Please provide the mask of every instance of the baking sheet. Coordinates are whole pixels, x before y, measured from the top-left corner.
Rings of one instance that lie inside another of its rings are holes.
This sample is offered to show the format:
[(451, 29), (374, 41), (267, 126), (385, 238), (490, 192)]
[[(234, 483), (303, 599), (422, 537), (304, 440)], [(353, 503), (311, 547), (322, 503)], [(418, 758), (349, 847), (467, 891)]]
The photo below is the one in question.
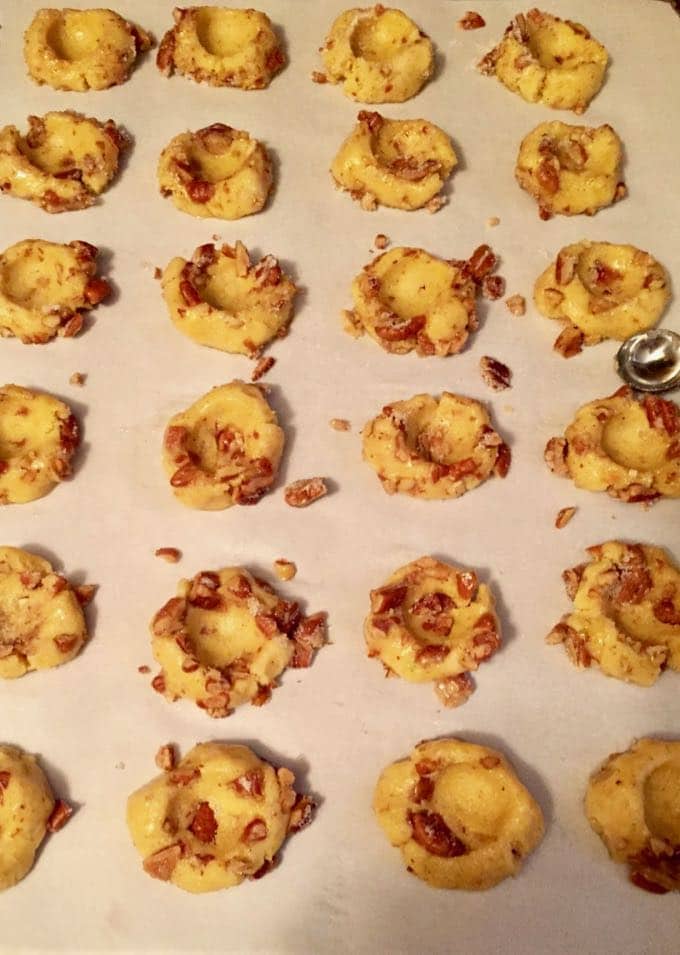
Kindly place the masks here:
[[(84, 425), (84, 442), (75, 477), (39, 502), (1, 510), (2, 543), (27, 547), (54, 559), (70, 577), (100, 584), (91, 612), (93, 640), (73, 663), (0, 686), (0, 738), (40, 754), (57, 791), (79, 808), (65, 829), (47, 842), (30, 877), (0, 897), (0, 947), (3, 951), (464, 952), (677, 952), (677, 897), (653, 897), (630, 887), (584, 819), (581, 804), (587, 777), (603, 758), (643, 734), (678, 734), (678, 677), (669, 673), (647, 691), (573, 669), (560, 649), (544, 645), (544, 635), (568, 607), (559, 574), (582, 559), (584, 546), (615, 536), (663, 544), (678, 558), (677, 502), (663, 502), (647, 511), (582, 491), (548, 473), (541, 459), (545, 440), (563, 429), (578, 404), (616, 389), (612, 342), (592, 348), (567, 363), (550, 348), (558, 327), (542, 319), (530, 304), (524, 317), (512, 317), (501, 302), (481, 305), (483, 324), (463, 354), (446, 359), (390, 356), (368, 339), (353, 341), (338, 320), (353, 277), (370, 258), (375, 233), (449, 257), (464, 257), (483, 241), (500, 253), (509, 291), (530, 297), (533, 280), (562, 245), (584, 238), (629, 242), (654, 253), (673, 273), (680, 244), (680, 201), (677, 190), (678, 25), (674, 11), (659, 2), (547, 2), (541, 7), (585, 22), (612, 55), (606, 84), (582, 120), (526, 103), (474, 70), (474, 62), (498, 40), (518, 4), (502, 2), (400, 2), (437, 44), (441, 64), (436, 78), (414, 101), (380, 108), (388, 117), (427, 117), (451, 133), (461, 160), (446, 207), (435, 216), (382, 209), (369, 215), (332, 187), (327, 166), (360, 109), (336, 88), (309, 82), (326, 29), (344, 4), (268, 0), (263, 6), (284, 32), (291, 64), (263, 93), (213, 89), (159, 76), (149, 55), (127, 83), (108, 91), (76, 95), (38, 87), (25, 76), (20, 38), (39, 1), (1, 3), (0, 122), (24, 125), (27, 114), (68, 107), (124, 124), (136, 141), (115, 186), (90, 210), (51, 216), (22, 200), (0, 200), (0, 247), (28, 237), (87, 240), (103, 248), (117, 293), (78, 338), (32, 348), (7, 339), (0, 343), (1, 379), (52, 391), (68, 400)], [(160, 464), (161, 433), (168, 418), (214, 385), (251, 374), (251, 362), (197, 346), (173, 330), (152, 272), (175, 255), (187, 255), (213, 235), (279, 256), (305, 289), (289, 336), (271, 349), (278, 362), (267, 379), (289, 442), (278, 490), (253, 507), (208, 514), (185, 509), (171, 497)], [(265, 879), (226, 892), (194, 897), (145, 876), (124, 824), (125, 798), (156, 772), (152, 757), (160, 744), (172, 739), (184, 750), (206, 739), (246, 742), (267, 758), (289, 765), (321, 802), (314, 824), (286, 845), (281, 865)], [(149, 617), (174, 591), (179, 576), (239, 562), (269, 577), (278, 556), (296, 561), (299, 575), (281, 591), (330, 616), (332, 641), (308, 671), (290, 671), (266, 708), (243, 707), (225, 721), (212, 721), (190, 703), (167, 704), (136, 669), (151, 662), (147, 628)], [(454, 734), (504, 749), (547, 816), (547, 835), (518, 878), (479, 895), (433, 890), (409, 875), (371, 816), (370, 801), (378, 772), (421, 739)], [(429, 687), (383, 679), (381, 666), (366, 659), (361, 631), (369, 591), (396, 567), (427, 552), (472, 567), (494, 587), (503, 620), (504, 648), (477, 676), (478, 690), (460, 710), (443, 710)], [(489, 402), (499, 431), (511, 440), (514, 464), (506, 481), (492, 480), (456, 502), (425, 502), (386, 495), (360, 455), (360, 426), (387, 402), (445, 388)], [(174, 134), (218, 121), (248, 130), (272, 149), (277, 164), (277, 189), (265, 213), (233, 223), (190, 218), (159, 197), (155, 177), (156, 157)], [(550, 119), (613, 125), (625, 143), (629, 198), (592, 218), (539, 220), (534, 202), (514, 184), (513, 169), (519, 140), (539, 122)], [(305, 511), (287, 508), (281, 490), (286, 481), (318, 474), (331, 478), (334, 493)], [(114, 7), (160, 37), (171, 21), (172, 3), (117, 0)], [(505, 361), (514, 372), (512, 391), (493, 395), (480, 380), (477, 362), (486, 353)], [(454, 23), (471, 6), (485, 16), (487, 29), (463, 34)], [(152, 557), (155, 547), (181, 547), (184, 560), (174, 567)], [(575, 519), (561, 532), (552, 527), (557, 510), (577, 505)], [(351, 433), (336, 433), (327, 426), (332, 416), (351, 419)], [(88, 373), (82, 390), (67, 384), (74, 370)], [(679, 328), (673, 304), (664, 323)]]

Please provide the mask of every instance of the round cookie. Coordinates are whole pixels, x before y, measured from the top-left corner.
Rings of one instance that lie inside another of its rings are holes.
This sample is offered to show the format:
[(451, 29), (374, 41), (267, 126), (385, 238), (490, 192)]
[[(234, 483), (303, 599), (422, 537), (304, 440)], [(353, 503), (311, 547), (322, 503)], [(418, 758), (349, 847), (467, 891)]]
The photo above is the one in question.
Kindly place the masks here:
[(185, 411), (172, 417), (165, 431), (163, 447), (163, 463), (175, 496), (187, 506), (205, 510), (220, 510), (236, 504), (256, 504), (271, 486), (276, 478), (284, 444), (284, 434), (277, 422), (277, 417), (259, 387), (236, 380), (228, 384), (216, 387), (200, 398)]
[(585, 812), (591, 826), (604, 843), (613, 861), (628, 865), (630, 880), (641, 889), (658, 894), (680, 889), (680, 741), (645, 738), (636, 741), (626, 752), (612, 754), (590, 778), (585, 798)]
[(82, 329), (84, 314), (105, 299), (111, 292), (110, 285), (96, 274), (96, 260), (98, 249), (86, 242), (74, 241), (67, 244), (54, 243), (43, 240), (29, 239), (14, 244), (0, 255), (0, 337), (17, 337), (26, 344), (44, 343), (57, 336), (72, 337)]
[(211, 217), (228, 220), (240, 218), (259, 212), (266, 203), (273, 181), (271, 160), (264, 146), (247, 133), (216, 122), (198, 131), (183, 133), (173, 138), (161, 153), (157, 171), (161, 194), (170, 198), (178, 210), (197, 217)]
[(23, 879), (31, 869), (38, 849), (48, 831), (50, 818), (55, 807), (55, 800), (49, 784), (35, 757), (14, 746), (0, 744), (0, 891), (10, 888)]
[(326, 78), (332, 83), (342, 85), (343, 92), (350, 98), (363, 103), (404, 102), (417, 94), (432, 75), (434, 64), (433, 46), (429, 39), (408, 16), (399, 10), (377, 6), (366, 8), (354, 8), (346, 10), (335, 19), (321, 51), (326, 71)]
[(190, 261), (177, 257), (168, 264), (161, 279), (163, 296), (175, 327), (197, 343), (228, 352), (256, 357), (273, 338), (285, 336), (293, 314), (293, 302), (298, 290), (295, 284), (281, 269), (276, 258), (270, 255), (263, 257), (257, 265), (251, 264), (248, 251), (238, 240), (235, 246), (225, 245), (218, 249), (213, 244), (205, 244), (196, 249)]
[(495, 653), (501, 644), (499, 621), (495, 613), (493, 597), (487, 586), (479, 583), (474, 572), (447, 564), (430, 557), (423, 557), (396, 570), (382, 587), (370, 592), (371, 611), (365, 621), (364, 632), (369, 657), (378, 657), (389, 675), (396, 675), (411, 682), (434, 682), (436, 694), (445, 706), (454, 707), (464, 703), (475, 688), (468, 671), (475, 670)]
[(156, 61), (159, 69), (166, 77), (175, 71), (196, 81), (219, 87), (229, 86), (249, 90), (263, 89), (269, 85), (273, 77), (285, 64), (286, 58), (269, 18), (265, 13), (251, 9), (234, 9), (212, 6), (198, 6), (186, 8), (174, 8), (175, 25), (164, 36), (159, 47)]
[(88, 637), (87, 627), (82, 607), (88, 591), (74, 590), (65, 577), (55, 572), (47, 560), (21, 549), (10, 547), (0, 547), (0, 678), (18, 678), (30, 671), (56, 667), (71, 660), (79, 653)]
[(176, 597), (170, 599), (156, 614), (151, 622), (152, 652), (161, 669), (151, 685), (172, 701), (181, 698), (191, 699), (211, 716), (217, 718), (229, 715), (235, 707), (247, 702), (260, 706), (268, 701), (278, 678), (287, 666), (308, 667), (315, 651), (326, 641), (326, 614), (303, 617), (296, 602), (282, 600), (271, 587), (242, 568), (233, 567), (214, 572), (204, 571), (180, 582)]
[(78, 424), (68, 405), (51, 395), (11, 384), (0, 387), (0, 505), (30, 502), (45, 495), (58, 483), (71, 474), (71, 459), (80, 441)]
[(104, 123), (69, 110), (50, 112), (41, 117), (28, 116), (29, 132), (24, 136), (11, 124), (0, 129), (0, 192), (30, 200), (51, 213), (83, 209), (93, 205), (98, 197), (107, 187), (117, 172), (121, 155), (128, 146), (128, 138), (111, 119)]
[(374, 793), (373, 807), (380, 825), (392, 845), (399, 848), (408, 871), (435, 888), (485, 890), (520, 872), (524, 859), (540, 844), (544, 831), (543, 815), (539, 806), (517, 777), (512, 767), (500, 751), (450, 738), (418, 743), (408, 758), (391, 764), (381, 774)]
[(580, 24), (551, 15), (534, 8), (526, 14), (518, 14), (507, 28), (501, 42), (483, 58), (478, 66), (484, 74), (496, 76), (509, 89), (531, 103), (540, 103), (551, 108), (572, 110), (577, 114), (583, 113), (603, 84), (608, 58), (607, 50)]
[(396, 120), (386, 119), (376, 112), (361, 111), (354, 129), (343, 143), (331, 166), (331, 174), (337, 185), (358, 200), (364, 209), (373, 210), (378, 204), (406, 210), (414, 210), (426, 206), (433, 212), (444, 203), (438, 194), (457, 163), (457, 159), (451, 140), (443, 130), (426, 120)]
[(456, 498), (479, 485), (493, 474), (505, 478), (510, 465), (510, 449), (492, 427), (486, 407), (473, 399), (446, 392), (439, 399), (423, 394), (387, 405), (378, 416), (366, 424), (363, 431), (363, 457), (375, 471), (387, 493), (403, 493), (426, 499)]
[(547, 643), (563, 644), (570, 661), (579, 668), (598, 666), (606, 675), (642, 686), (651, 686), (665, 669), (680, 670), (680, 571), (660, 547), (611, 541), (587, 548), (591, 561), (565, 571), (563, 576), (573, 608), (548, 634)]
[(151, 38), (145, 31), (108, 9), (82, 9), (38, 9), (24, 36), (24, 57), (30, 75), (37, 82), (59, 90), (80, 91), (105, 89), (123, 83), (129, 76), (138, 55), (148, 50), (152, 44)]
[(567, 427), (564, 437), (553, 437), (547, 443), (545, 453), (546, 464), (555, 474), (572, 478), (577, 487), (597, 491), (606, 491), (612, 497), (628, 502), (649, 502), (661, 497), (680, 497), (680, 411), (674, 403), (654, 395), (636, 396), (626, 385), (611, 396), (590, 402), (578, 410), (572, 423)]
[(547, 219), (556, 214), (571, 216), (581, 214), (593, 215), (600, 209), (626, 196), (626, 188), (621, 179), (622, 143), (611, 126), (588, 127), (568, 125), (558, 121), (540, 123), (522, 140), (515, 169), (515, 177), (519, 185), (537, 200), (541, 219)]
[(437, 258), (422, 249), (397, 247), (377, 257), (356, 277), (352, 285), (354, 308), (347, 316), (354, 334), (366, 333), (388, 352), (404, 354), (414, 350), (421, 356), (435, 355), (444, 356), (457, 353), (463, 348), (470, 332), (475, 330), (478, 325), (475, 306), (476, 284), (462, 264)]
[(555, 342), (555, 349), (568, 358), (578, 353), (583, 345), (592, 345), (606, 339), (622, 340), (656, 325), (671, 298), (666, 271), (651, 255), (632, 246), (601, 242), (581, 241), (561, 249), (556, 259), (537, 279), (534, 289), (534, 301), (538, 309), (545, 317), (562, 321), (566, 327)]
[(278, 853), (287, 835), (296, 832), (311, 821), (314, 805), (310, 797), (297, 794), (293, 788), (295, 776), (288, 768), (276, 769), (245, 746), (211, 742), (198, 744), (177, 764), (132, 794), (127, 802), (127, 824), (135, 847), (143, 858), (143, 868), (147, 874), (193, 893), (209, 892), (238, 885), (246, 878), (259, 878), (276, 865)]

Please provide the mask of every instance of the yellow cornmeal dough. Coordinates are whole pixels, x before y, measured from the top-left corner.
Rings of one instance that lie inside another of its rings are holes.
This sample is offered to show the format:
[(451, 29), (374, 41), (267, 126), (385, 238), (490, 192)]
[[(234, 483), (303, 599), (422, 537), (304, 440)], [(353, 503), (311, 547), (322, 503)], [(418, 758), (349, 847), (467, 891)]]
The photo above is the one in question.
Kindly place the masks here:
[(554, 214), (568, 215), (593, 214), (625, 196), (626, 189), (621, 177), (622, 145), (618, 136), (609, 124), (596, 127), (573, 126), (556, 121), (540, 124), (525, 137), (520, 146), (515, 172), (517, 183), (537, 200), (541, 217), (545, 219)]
[(559, 18), (533, 8), (526, 15), (518, 14), (506, 29), (503, 40), (481, 60), (480, 69), (488, 75), (495, 75), (509, 89), (528, 101), (559, 109), (568, 109), (581, 114), (602, 86), (608, 62), (607, 50), (580, 24)]
[(77, 422), (68, 405), (51, 395), (11, 384), (0, 387), (0, 504), (26, 503), (46, 495), (55, 485), (71, 474), (71, 459), (79, 443), (79, 431)]
[(595, 491), (606, 491), (613, 497), (629, 502), (650, 501), (660, 497), (680, 497), (680, 411), (674, 403), (654, 395), (646, 395), (640, 400), (625, 385), (612, 396), (590, 402), (579, 409), (573, 421), (567, 428), (564, 437), (551, 438), (546, 447), (546, 462), (555, 473), (571, 477), (577, 487)]
[(17, 678), (30, 671), (58, 666), (74, 658), (80, 651), (88, 636), (86, 624), (80, 601), (69, 583), (62, 575), (55, 573), (50, 563), (37, 555), (13, 547), (0, 547), (0, 678)]
[(200, 398), (185, 411), (174, 415), (165, 431), (163, 451), (163, 463), (175, 496), (186, 506), (207, 510), (219, 510), (238, 504), (255, 504), (271, 486), (276, 478), (284, 444), (284, 434), (277, 422), (277, 418), (259, 387), (236, 380), (228, 384), (216, 387)]
[(220, 87), (229, 86), (249, 90), (266, 88), (285, 63), (286, 59), (268, 15), (254, 9), (233, 9), (211, 6), (199, 6), (174, 9), (175, 26), (164, 35), (157, 54), (157, 67), (168, 77), (175, 71), (197, 81)]
[(364, 103), (404, 102), (417, 94), (431, 76), (434, 64), (433, 46), (429, 39), (408, 16), (398, 9), (377, 6), (366, 8), (351, 8), (339, 15), (333, 23), (321, 51), (328, 81), (341, 85), (346, 95), (355, 100)]
[(380, 776), (374, 793), (373, 807), (380, 825), (392, 845), (399, 848), (408, 871), (434, 887), (450, 889), (484, 890), (518, 873), (525, 859), (540, 843), (545, 830), (541, 808), (518, 779), (512, 767), (500, 751), (451, 738), (419, 743), (409, 757), (388, 766)]
[(161, 153), (157, 171), (161, 194), (170, 198), (179, 210), (194, 216), (232, 220), (256, 213), (264, 207), (273, 181), (271, 161), (265, 147), (246, 132), (233, 129), (223, 124), (216, 123), (197, 131), (184, 133), (173, 138)]
[(680, 889), (680, 741), (645, 738), (636, 741), (626, 752), (612, 754), (590, 778), (585, 798), (585, 812), (591, 826), (604, 843), (613, 861), (629, 865), (629, 878), (639, 888), (658, 894)]
[(40, 9), (35, 15), (24, 35), (24, 58), (32, 78), (55, 89), (72, 91), (101, 90), (125, 82), (131, 72), (137, 56), (150, 48), (152, 41), (147, 33), (109, 9), (63, 9)]
[(578, 667), (598, 666), (606, 675), (642, 686), (651, 686), (665, 668), (680, 670), (680, 571), (660, 547), (610, 541), (588, 548), (590, 562), (568, 570), (563, 574), (574, 608), (551, 631), (547, 639), (549, 643), (563, 643), (570, 660)]
[(47, 832), (47, 824), (55, 804), (50, 786), (35, 757), (14, 746), (0, 744), (0, 891), (10, 888), (23, 879), (33, 866), (36, 852)]
[(238, 241), (235, 246), (225, 244), (220, 249), (209, 243), (198, 247), (190, 261), (177, 257), (170, 262), (163, 273), (161, 284), (165, 301), (175, 327), (197, 343), (224, 351), (256, 357), (273, 337), (284, 337), (293, 315), (293, 302), (298, 290), (294, 283), (281, 269), (276, 258), (270, 255), (263, 257), (257, 265), (251, 264), (248, 250)]
[(422, 249), (397, 247), (379, 256), (356, 277), (352, 286), (354, 309), (348, 316), (352, 332), (360, 334), (364, 331), (387, 351), (401, 355), (416, 349), (418, 354), (443, 356), (459, 352), (477, 325), (475, 302), (476, 288), (474, 281), (459, 264), (434, 257)]
[(491, 426), (489, 415), (485, 407), (474, 399), (444, 392), (439, 400), (425, 393), (386, 405), (380, 414), (365, 426), (363, 433), (363, 457), (377, 473), (384, 489), (389, 493), (399, 492), (427, 499), (455, 498), (479, 485), (494, 473), (505, 478), (510, 462), (510, 450)]
[(24, 240), (6, 249), (0, 256), (0, 337), (16, 337), (29, 344), (44, 343), (58, 335), (72, 338), (82, 328), (83, 313), (91, 309), (110, 294), (110, 287), (106, 281), (96, 276), (96, 264), (97, 248), (82, 241), (59, 244), (41, 240)]
[(87, 208), (95, 203), (97, 196), (105, 190), (117, 172), (121, 154), (128, 145), (128, 139), (111, 119), (104, 123), (71, 111), (49, 112), (42, 117), (28, 116), (29, 132), (24, 137), (15, 126), (6, 126), (0, 129), (0, 192), (33, 201), (47, 212), (54, 213)]
[(369, 657), (379, 657), (388, 674), (395, 674), (411, 682), (435, 682), (435, 691), (445, 705), (456, 706), (465, 701), (474, 689), (468, 673), (493, 655), (501, 644), (499, 621), (495, 613), (493, 598), (487, 586), (479, 583), (474, 572), (444, 563), (431, 557), (423, 557), (396, 570), (381, 587), (371, 592), (371, 612), (365, 621), (364, 632)]
[(325, 641), (325, 614), (302, 618), (297, 603), (281, 600), (274, 590), (242, 568), (232, 567), (215, 572), (205, 571), (179, 583), (178, 595), (168, 601), (151, 621), (152, 651), (162, 669), (151, 685), (170, 699), (189, 698), (213, 717), (226, 717), (235, 707), (247, 702), (259, 705), (267, 702), (279, 676), (287, 666), (302, 667), (311, 664), (313, 653)]
[(606, 339), (621, 340), (655, 326), (671, 298), (666, 271), (651, 255), (632, 246), (600, 242), (582, 241), (562, 248), (555, 261), (538, 277), (534, 289), (534, 302), (543, 316), (565, 322), (565, 330), (555, 344), (558, 351), (566, 333), (570, 341), (569, 356), (583, 345), (592, 345)]
[(294, 774), (286, 768), (276, 769), (245, 746), (211, 742), (196, 745), (175, 767), (158, 776), (129, 797), (127, 805), (127, 824), (135, 847), (143, 858), (143, 868), (150, 875), (193, 893), (209, 892), (238, 885), (246, 878), (259, 878), (275, 865), (277, 855), (287, 835), (295, 832), (311, 821), (313, 802), (309, 797), (297, 794), (293, 788)]
[(331, 166), (331, 174), (337, 185), (349, 192), (367, 209), (374, 208), (376, 204), (407, 210), (422, 208), (436, 198), (440, 201), (438, 194), (457, 163), (457, 158), (450, 139), (444, 131), (426, 120), (392, 120), (383, 118), (379, 113), (362, 111), (358, 115), (357, 125), (342, 145)]

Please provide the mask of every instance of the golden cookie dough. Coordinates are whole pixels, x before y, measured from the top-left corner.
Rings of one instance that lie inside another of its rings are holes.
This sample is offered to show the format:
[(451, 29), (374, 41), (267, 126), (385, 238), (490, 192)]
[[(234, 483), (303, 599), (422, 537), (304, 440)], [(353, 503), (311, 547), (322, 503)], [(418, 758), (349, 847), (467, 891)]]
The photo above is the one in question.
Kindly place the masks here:
[(200, 398), (185, 411), (174, 415), (164, 432), (163, 463), (175, 495), (185, 506), (206, 510), (220, 510), (236, 504), (256, 504), (276, 479), (284, 444), (284, 434), (260, 387), (236, 380), (228, 384), (216, 387)]
[(18, 678), (30, 671), (56, 667), (71, 660), (79, 653), (88, 637), (87, 627), (79, 597), (65, 577), (55, 572), (48, 560), (17, 548), (0, 546), (0, 678)]
[(491, 657), (501, 645), (500, 625), (494, 609), (493, 597), (487, 586), (478, 582), (475, 573), (426, 556), (401, 567), (378, 589), (370, 591), (371, 611), (365, 621), (364, 632), (369, 657), (378, 657), (389, 675), (394, 674), (411, 682), (434, 682), (436, 694), (444, 705), (453, 707), (465, 702), (475, 688), (469, 673)]
[(178, 210), (197, 217), (211, 217), (228, 220), (237, 219), (259, 212), (266, 203), (273, 181), (271, 160), (263, 144), (251, 138), (249, 133), (218, 123), (197, 131), (184, 133), (173, 138), (161, 153), (157, 171), (161, 194), (170, 198)]
[(612, 754), (590, 778), (585, 799), (585, 812), (591, 826), (604, 843), (613, 861), (628, 865), (630, 881), (638, 887), (658, 895), (680, 889), (680, 741), (645, 738), (636, 741), (626, 752)]
[(256, 357), (273, 338), (286, 336), (293, 313), (293, 302), (298, 290), (295, 284), (281, 269), (276, 258), (270, 255), (263, 257), (258, 264), (251, 264), (248, 251), (238, 240), (235, 246), (205, 244), (196, 249), (190, 262), (178, 256), (170, 262), (163, 273), (161, 284), (165, 301), (175, 327), (197, 343), (228, 352)]
[(325, 613), (303, 617), (297, 603), (281, 599), (271, 587), (242, 568), (233, 566), (216, 572), (204, 571), (179, 584), (177, 596), (169, 600), (151, 621), (152, 651), (161, 668), (151, 685), (172, 701), (181, 698), (191, 699), (211, 716), (217, 718), (229, 715), (235, 707), (247, 702), (259, 705), (267, 702), (279, 676), (288, 667), (306, 667), (311, 664), (314, 652), (325, 642), (326, 628)]
[(572, 110), (579, 114), (583, 112), (602, 86), (608, 62), (607, 50), (580, 24), (559, 18), (534, 8), (526, 14), (518, 14), (507, 28), (501, 42), (482, 59), (479, 67), (486, 75), (495, 75), (509, 89), (531, 103), (540, 103), (551, 108)]
[(36, 853), (48, 830), (48, 823), (55, 805), (54, 797), (49, 784), (35, 757), (14, 746), (0, 744), (0, 891), (10, 888), (22, 880), (32, 868)]
[(571, 216), (581, 214), (593, 215), (600, 209), (626, 196), (626, 188), (621, 178), (622, 143), (611, 126), (588, 127), (568, 125), (558, 121), (540, 123), (521, 142), (515, 170), (515, 177), (520, 186), (536, 199), (541, 219), (547, 219), (556, 214)]
[(258, 879), (276, 865), (278, 853), (287, 835), (296, 832), (311, 821), (314, 805), (310, 797), (297, 794), (293, 788), (295, 776), (288, 768), (276, 769), (245, 746), (210, 742), (196, 745), (181, 761), (132, 794), (127, 802), (127, 824), (135, 847), (143, 858), (143, 869), (151, 876), (193, 893), (209, 892), (238, 885), (246, 878)]
[(24, 57), (29, 73), (34, 80), (58, 90), (80, 91), (105, 89), (125, 82), (129, 76), (138, 55), (148, 50), (152, 43), (151, 36), (110, 9), (77, 9), (63, 8), (38, 10), (24, 35)]
[(0, 387), (0, 505), (30, 502), (47, 494), (56, 485), (71, 474), (71, 460), (80, 440), (78, 424), (68, 405), (51, 395), (11, 384)]
[(403, 493), (426, 499), (455, 498), (476, 487), (493, 474), (505, 478), (510, 464), (510, 449), (492, 427), (487, 409), (476, 400), (444, 391), (440, 399), (424, 394), (386, 405), (378, 416), (366, 424), (363, 430), (363, 457), (373, 467), (387, 493)]
[(346, 315), (353, 335), (365, 332), (388, 352), (402, 355), (414, 350), (421, 356), (455, 354), (463, 348), (470, 332), (478, 326), (475, 306), (476, 286), (462, 263), (440, 259), (419, 248), (397, 247), (377, 257), (355, 278), (352, 287), (354, 310)]
[(251, 9), (234, 9), (212, 6), (185, 7), (173, 10), (175, 25), (164, 36), (159, 47), (156, 63), (159, 69), (166, 77), (176, 71), (196, 81), (219, 87), (229, 86), (249, 90), (263, 89), (269, 85), (273, 77), (285, 64), (286, 58), (269, 18), (265, 13)]
[(399, 848), (408, 871), (434, 887), (450, 889), (485, 890), (520, 872), (524, 859), (539, 845), (544, 833), (544, 822), (540, 807), (519, 780), (502, 752), (453, 738), (418, 743), (408, 758), (392, 764), (381, 773), (374, 793), (373, 807), (380, 825), (392, 845)]
[(552, 437), (546, 446), (545, 457), (549, 468), (558, 475), (571, 477), (577, 487), (595, 491), (606, 491), (610, 496), (628, 502), (649, 502), (663, 496), (673, 498), (680, 497), (680, 409), (672, 402), (654, 395), (636, 396), (626, 385), (611, 396), (593, 401), (581, 407), (562, 437)]
[(443, 130), (426, 120), (396, 120), (386, 119), (376, 112), (361, 111), (354, 129), (343, 143), (331, 166), (331, 174), (337, 185), (349, 193), (367, 210), (374, 209), (377, 204), (407, 210), (416, 210), (429, 204), (433, 212), (443, 201), (438, 194), (457, 163), (457, 159), (451, 140)]
[(413, 21), (400, 10), (377, 5), (369, 8), (351, 8), (340, 14), (333, 23), (321, 51), (326, 71), (326, 77), (331, 83), (341, 84), (345, 95), (359, 102), (372, 103), (404, 102), (417, 94), (432, 75), (434, 64), (433, 44)]
[(565, 328), (555, 343), (555, 348), (568, 358), (577, 353), (583, 345), (594, 345), (606, 339), (622, 340), (655, 326), (671, 298), (666, 271), (651, 255), (632, 246), (601, 242), (581, 241), (561, 249), (556, 259), (537, 279), (534, 289), (534, 301), (541, 315), (564, 322)]
[(72, 337), (82, 329), (84, 314), (105, 299), (111, 292), (110, 285), (96, 274), (98, 248), (80, 240), (64, 244), (32, 239), (19, 242), (5, 250), (0, 256), (0, 337), (17, 337), (27, 344), (45, 343), (57, 336)]
[(29, 132), (23, 137), (15, 125), (0, 128), (0, 192), (30, 200), (51, 213), (83, 209), (93, 205), (98, 197), (107, 187), (117, 172), (121, 154), (128, 146), (128, 138), (112, 120), (102, 122), (72, 111), (49, 112), (42, 117), (28, 116)]
[(610, 541), (587, 549), (591, 561), (565, 571), (564, 578), (568, 595), (573, 603), (573, 610), (564, 616), (547, 637), (548, 643), (563, 644), (570, 661), (579, 668), (598, 666), (606, 675), (642, 686), (651, 686), (665, 669), (680, 670), (680, 571), (660, 547)]

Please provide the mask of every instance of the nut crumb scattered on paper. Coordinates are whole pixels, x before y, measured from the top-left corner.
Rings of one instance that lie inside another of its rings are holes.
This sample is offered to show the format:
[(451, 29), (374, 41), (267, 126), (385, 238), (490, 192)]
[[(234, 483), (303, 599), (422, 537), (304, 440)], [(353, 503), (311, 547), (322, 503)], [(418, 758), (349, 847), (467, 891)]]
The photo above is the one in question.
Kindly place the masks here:
[(85, 373), (79, 372), (74, 372), (69, 378), (69, 384), (77, 386), (83, 386), (87, 377)]
[(336, 431), (346, 432), (351, 430), (351, 423), (347, 419), (339, 418), (332, 418), (329, 423), (331, 428)]
[(288, 581), (294, 578), (297, 572), (297, 567), (295, 563), (283, 558), (279, 558), (274, 561), (274, 570), (278, 579), (284, 581)]
[(154, 555), (164, 560), (169, 563), (177, 563), (181, 557), (181, 552), (178, 548), (172, 547), (162, 547), (155, 550)]

